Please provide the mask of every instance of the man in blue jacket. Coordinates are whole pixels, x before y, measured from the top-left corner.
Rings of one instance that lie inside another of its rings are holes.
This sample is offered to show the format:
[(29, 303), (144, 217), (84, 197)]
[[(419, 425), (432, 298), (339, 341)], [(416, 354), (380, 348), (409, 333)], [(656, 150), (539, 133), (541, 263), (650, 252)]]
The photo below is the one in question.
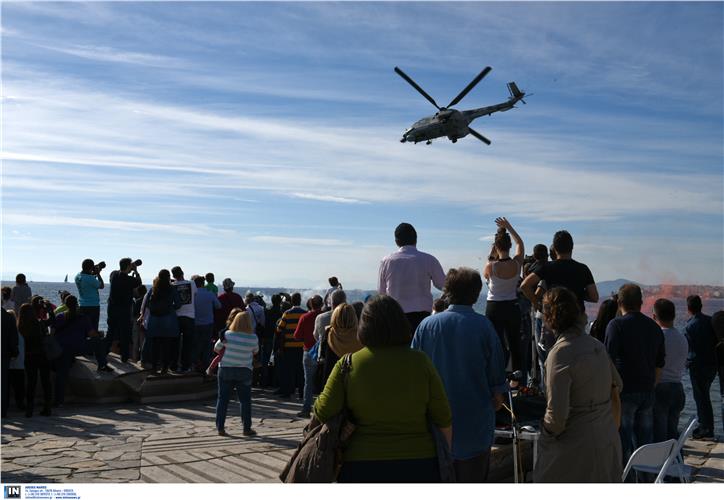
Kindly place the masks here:
[(475, 312), (472, 306), (477, 300), (482, 288), (482, 279), (478, 272), (469, 268), (450, 269), (445, 279), (444, 294), (451, 305), (444, 311), (425, 318), (418, 327), (413, 338), (412, 347), (426, 352), (439, 372), (452, 410), (453, 422), (453, 437), (452, 450), (457, 482), (486, 482), (488, 473), (491, 447), (493, 442), (495, 426), (495, 411), (501, 407), (506, 389), (504, 354), (497, 334), (491, 322), (484, 316)]

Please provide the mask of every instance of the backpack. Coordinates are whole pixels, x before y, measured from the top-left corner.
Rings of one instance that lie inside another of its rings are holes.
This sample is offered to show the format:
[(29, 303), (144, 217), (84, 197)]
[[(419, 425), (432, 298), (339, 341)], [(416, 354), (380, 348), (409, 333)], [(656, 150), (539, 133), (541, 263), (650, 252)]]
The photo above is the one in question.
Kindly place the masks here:
[(284, 469), (279, 476), (281, 481), (287, 483), (330, 483), (335, 481), (341, 468), (343, 451), (345, 445), (355, 428), (354, 424), (349, 420), (349, 412), (346, 402), (346, 387), (347, 377), (351, 367), (351, 353), (344, 356), (342, 366), (343, 382), (345, 386), (345, 402), (340, 413), (323, 424), (313, 417), (303, 432), (303, 438)]

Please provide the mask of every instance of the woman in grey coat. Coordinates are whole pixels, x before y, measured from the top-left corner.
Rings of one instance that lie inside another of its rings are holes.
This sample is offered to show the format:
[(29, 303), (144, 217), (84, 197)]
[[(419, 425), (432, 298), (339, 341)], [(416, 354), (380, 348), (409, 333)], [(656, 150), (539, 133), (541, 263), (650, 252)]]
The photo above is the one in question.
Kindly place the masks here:
[(557, 339), (546, 360), (547, 409), (542, 423), (538, 459), (534, 474), (534, 482), (579, 483), (599, 483), (622, 482), (622, 453), (618, 427), (620, 419), (620, 405), (619, 394), (623, 383), (601, 342), (585, 333), (586, 318), (581, 312), (575, 295), (565, 288), (557, 287), (546, 293), (543, 303), (544, 320), (548, 327), (557, 334)]

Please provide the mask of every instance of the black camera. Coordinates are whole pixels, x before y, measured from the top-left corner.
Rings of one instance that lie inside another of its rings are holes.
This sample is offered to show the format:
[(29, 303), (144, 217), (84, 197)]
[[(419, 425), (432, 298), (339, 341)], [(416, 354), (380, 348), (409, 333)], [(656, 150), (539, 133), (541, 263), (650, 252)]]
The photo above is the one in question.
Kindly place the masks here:
[(43, 300), (42, 303), (43, 307), (47, 310), (52, 310), (53, 308), (53, 306), (50, 301), (46, 300)]
[(94, 266), (94, 270), (96, 274), (100, 273), (106, 266), (106, 263), (103, 261), (101, 261)]
[(142, 260), (140, 259), (138, 259), (134, 261), (133, 260), (132, 265), (133, 267), (137, 267), (142, 265)]

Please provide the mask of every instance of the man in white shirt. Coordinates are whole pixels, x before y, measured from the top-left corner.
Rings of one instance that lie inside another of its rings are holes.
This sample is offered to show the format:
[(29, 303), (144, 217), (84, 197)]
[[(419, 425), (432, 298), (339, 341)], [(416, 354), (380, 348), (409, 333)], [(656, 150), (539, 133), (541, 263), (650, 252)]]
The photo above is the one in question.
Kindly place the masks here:
[(659, 442), (671, 439), (678, 439), (679, 434), (678, 427), (680, 415), (685, 405), (685, 392), (681, 381), (685, 372), (689, 346), (686, 337), (674, 327), (675, 313), (675, 305), (669, 300), (661, 298), (654, 303), (653, 310), (653, 318), (661, 328), (665, 338), (665, 364), (661, 371), (655, 390), (655, 399), (653, 411), (654, 437), (654, 442)]
[(378, 292), (383, 295), (388, 295), (394, 298), (401, 306), (411, 324), (412, 334), (423, 319), (431, 314), (432, 304), (431, 284), (440, 291), (444, 288), (445, 274), (439, 262), (434, 256), (417, 250), (417, 232), (410, 223), (400, 223), (395, 230), (395, 242), (399, 249), (382, 260), (379, 270)]
[[(181, 306), (176, 312), (178, 319), (180, 334), (180, 364), (178, 372), (183, 373), (189, 373), (194, 342), (195, 324), (195, 297), (197, 289), (195, 283), (184, 279), (184, 274), (180, 266), (174, 266), (171, 271), (173, 277), (172, 284), (176, 289), (181, 300)], [(177, 361), (175, 356), (170, 365), (171, 371), (176, 371), (177, 365)]]

